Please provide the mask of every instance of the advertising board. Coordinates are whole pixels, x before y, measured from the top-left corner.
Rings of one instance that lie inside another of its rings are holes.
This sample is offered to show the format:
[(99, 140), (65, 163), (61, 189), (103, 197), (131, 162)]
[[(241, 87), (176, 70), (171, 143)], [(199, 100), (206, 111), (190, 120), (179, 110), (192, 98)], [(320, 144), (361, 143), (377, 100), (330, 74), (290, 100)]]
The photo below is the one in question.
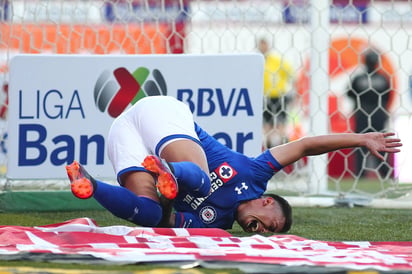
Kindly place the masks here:
[(193, 112), (196, 121), (206, 130), (224, 144), (239, 152), (255, 157), (261, 150), (262, 128), (261, 124), (262, 102), (263, 56), (258, 54), (180, 55), (16, 55), (10, 63), (8, 143), (9, 154), (7, 177), (13, 179), (29, 179), (66, 178), (65, 166), (76, 159), (97, 177), (109, 178), (116, 177), (106, 154), (106, 137), (113, 120), (122, 112), (144, 96), (165, 95), (173, 96), (187, 104)]

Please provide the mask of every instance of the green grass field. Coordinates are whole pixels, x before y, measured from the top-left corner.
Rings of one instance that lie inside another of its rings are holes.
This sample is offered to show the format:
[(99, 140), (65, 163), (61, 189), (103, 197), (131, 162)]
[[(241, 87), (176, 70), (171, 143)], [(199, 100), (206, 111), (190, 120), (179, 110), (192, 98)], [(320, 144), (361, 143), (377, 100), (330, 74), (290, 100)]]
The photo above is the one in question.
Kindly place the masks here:
[[(412, 241), (412, 209), (379, 209), (364, 207), (356, 207), (350, 208), (346, 207), (310, 208), (297, 207), (293, 208), (294, 224), (288, 234), (297, 235), (308, 239), (330, 241)], [(58, 223), (75, 218), (86, 217), (94, 219), (99, 226), (123, 225), (128, 226), (134, 226), (133, 224), (113, 216), (105, 210), (82, 210), (64, 211), (60, 210), (51, 212), (34, 210), (25, 212), (0, 212), (0, 225), (37, 226)], [(0, 273), (4, 267), (9, 268), (26, 266), (38, 269), (53, 268), (70, 269), (95, 270), (99, 272), (107, 271), (126, 274), (131, 272), (138, 273), (162, 269), (164, 273), (217, 273), (217, 269), (196, 269), (197, 272), (185, 272), (180, 269), (173, 269), (178, 272), (165, 272), (164, 266), (146, 265), (109, 266), (89, 265), (77, 265), (24, 261), (0, 261)], [(354, 188), (371, 194), (380, 192), (383, 188), (387, 189), (391, 187), (387, 183), (383, 185), (377, 181), (363, 180), (356, 182), (348, 180), (341, 183), (338, 190), (333, 182), (329, 182), (329, 191), (349, 191)], [(245, 233), (236, 223), (229, 232), (235, 236), (250, 236), (251, 234)], [(232, 269), (220, 269), (219, 273), (240, 273), (239, 271)], [(58, 201), (50, 200), (52, 204)]]

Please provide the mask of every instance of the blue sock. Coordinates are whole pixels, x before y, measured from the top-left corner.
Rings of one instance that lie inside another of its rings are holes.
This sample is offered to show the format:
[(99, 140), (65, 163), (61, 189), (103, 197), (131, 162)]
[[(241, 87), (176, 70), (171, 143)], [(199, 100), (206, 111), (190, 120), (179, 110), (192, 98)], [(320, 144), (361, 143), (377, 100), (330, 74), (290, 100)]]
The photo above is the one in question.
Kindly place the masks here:
[(199, 197), (204, 197), (208, 195), (210, 190), (211, 184), (210, 180), (209, 175), (205, 172), (197, 165), (191, 162), (172, 162), (168, 163), (171, 167), (173, 169), (173, 173), (177, 179), (179, 184), (179, 187), (183, 187), (186, 191), (188, 191), (192, 193)]
[(160, 223), (162, 216), (162, 209), (160, 204), (149, 198), (142, 196), (138, 196), (126, 188), (112, 185), (96, 180), (96, 186), (93, 197), (105, 208), (117, 217), (128, 220), (140, 226), (155, 227)]

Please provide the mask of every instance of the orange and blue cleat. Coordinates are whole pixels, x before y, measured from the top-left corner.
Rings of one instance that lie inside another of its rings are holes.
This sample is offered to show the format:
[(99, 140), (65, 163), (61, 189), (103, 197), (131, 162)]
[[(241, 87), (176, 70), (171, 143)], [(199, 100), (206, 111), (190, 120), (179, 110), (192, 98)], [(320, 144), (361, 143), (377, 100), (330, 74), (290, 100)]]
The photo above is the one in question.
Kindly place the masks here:
[(142, 164), (143, 167), (157, 176), (157, 181), (156, 186), (161, 194), (168, 199), (173, 199), (177, 196), (178, 190), (178, 185), (175, 177), (169, 167), (166, 161), (158, 157), (153, 155), (148, 155), (144, 160)]
[(66, 171), (69, 179), (71, 183), (71, 190), (73, 195), (81, 199), (85, 199), (89, 198), (93, 195), (96, 184), (94, 178), (91, 177), (87, 172), (76, 160), (71, 164), (66, 166)]

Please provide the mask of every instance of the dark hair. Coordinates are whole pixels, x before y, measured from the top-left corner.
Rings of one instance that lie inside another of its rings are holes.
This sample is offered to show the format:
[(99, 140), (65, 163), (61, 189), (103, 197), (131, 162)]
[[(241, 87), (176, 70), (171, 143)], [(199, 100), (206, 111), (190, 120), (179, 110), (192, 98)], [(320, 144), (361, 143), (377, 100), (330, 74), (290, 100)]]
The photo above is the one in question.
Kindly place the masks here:
[(283, 214), (285, 218), (285, 222), (283, 228), (279, 231), (283, 233), (289, 231), (292, 225), (292, 209), (288, 201), (282, 197), (278, 195), (274, 194), (266, 193), (262, 196), (271, 197), (276, 201), (277, 201), (281, 208)]

